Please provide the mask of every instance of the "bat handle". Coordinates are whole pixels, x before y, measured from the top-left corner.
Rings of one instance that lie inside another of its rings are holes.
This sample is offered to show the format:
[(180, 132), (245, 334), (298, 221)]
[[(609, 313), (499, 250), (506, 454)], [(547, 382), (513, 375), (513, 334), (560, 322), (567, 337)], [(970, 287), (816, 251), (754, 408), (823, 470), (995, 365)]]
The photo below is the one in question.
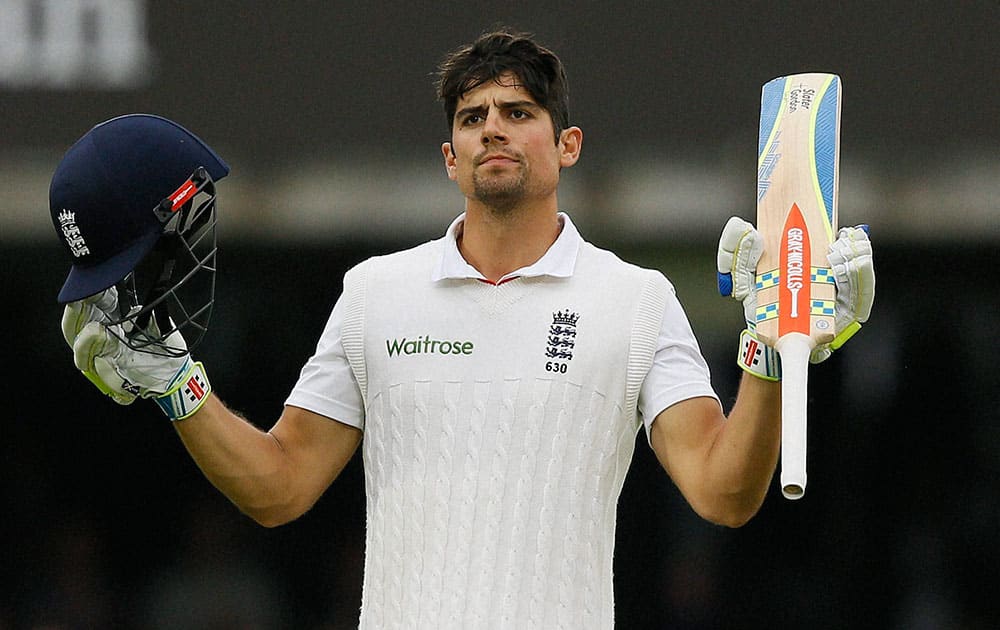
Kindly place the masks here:
[(781, 358), (782, 374), (781, 394), (782, 398), (781, 470), (780, 479), (782, 492), (785, 498), (793, 500), (800, 499), (804, 495), (806, 484), (807, 395), (809, 357), (815, 342), (808, 336), (801, 333), (788, 333), (780, 338), (775, 345)]

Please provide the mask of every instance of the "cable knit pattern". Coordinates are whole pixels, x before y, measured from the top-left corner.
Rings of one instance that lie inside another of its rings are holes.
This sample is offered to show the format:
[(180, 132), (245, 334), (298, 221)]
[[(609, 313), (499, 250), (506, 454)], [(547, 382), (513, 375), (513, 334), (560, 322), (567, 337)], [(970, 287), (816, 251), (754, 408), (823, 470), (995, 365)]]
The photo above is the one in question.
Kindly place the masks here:
[(441, 243), (434, 242), (409, 251), (367, 261), (351, 272), (345, 283), (344, 349), (362, 387), (366, 407), (364, 454), (368, 520), (361, 625), (364, 630), (419, 629), (608, 629), (614, 628), (613, 556), (617, 502), (631, 458), (639, 425), (636, 408), (639, 385), (652, 360), (669, 285), (661, 275), (634, 267), (583, 243), (573, 278), (522, 278), (494, 286), (472, 280), (428, 280)]
[[(406, 575), (408, 583), (419, 586), (406, 589), (404, 595), (404, 609), (411, 615), (418, 616), (423, 610), (422, 587), (421, 589), (425, 552), (427, 545), (424, 523), (425, 519), (424, 507), (426, 499), (425, 481), (427, 477), (427, 428), (429, 421), (428, 399), (430, 383), (426, 381), (418, 381), (414, 387), (414, 398), (415, 404), (412, 420), (412, 433), (410, 443), (409, 473), (403, 472), (409, 492), (399, 500), (407, 506), (405, 515), (406, 531), (403, 548), (422, 551), (409, 558), (405, 565), (396, 567), (397, 572)], [(401, 415), (398, 425), (405, 426), (405, 420)]]
[(453, 627), (461, 625), (468, 610), (469, 598), (469, 582), (476, 577), (470, 573), (473, 562), (476, 509), (479, 498), (478, 481), (481, 468), (483, 426), (486, 421), (486, 408), (488, 403), (491, 383), (485, 382), (476, 382), (473, 387), (472, 411), (466, 431), (464, 458), (460, 488), (456, 533), (463, 536), (452, 547), (452, 554), (448, 564), (455, 567), (448, 592), (455, 595), (448, 600), (448, 612), (444, 617), (447, 625)]
[[(403, 462), (405, 440), (400, 429), (400, 420), (403, 416), (400, 386), (389, 387), (389, 415), (382, 432), (390, 435), (388, 448), (385, 457), (388, 477), (393, 488), (382, 514), (387, 514), (388, 521), (385, 525), (387, 541), (403, 539), (404, 516), (403, 501), (404, 494), (402, 486), (404, 477)], [(387, 625), (403, 623), (403, 573), (407, 559), (403, 557), (402, 546), (390, 543), (385, 546), (387, 553), (387, 562), (389, 566), (399, 567), (400, 571), (387, 571), (385, 576)]]
[(452, 501), (452, 481), (454, 474), (455, 425), (457, 421), (457, 399), (460, 383), (449, 382), (444, 384), (443, 401), (443, 412), (440, 417), (438, 440), (434, 465), (430, 500), (434, 517), (430, 525), (429, 538), (429, 552), (425, 558), (427, 565), (423, 576), (427, 587), (424, 596), (426, 607), (421, 616), (420, 627), (431, 627), (441, 622), (443, 605), (451, 598), (445, 598), (445, 581), (450, 578), (451, 566), (446, 562), (449, 545), (461, 543), (460, 538), (464, 532), (457, 531), (457, 540), (451, 541), (451, 521), (454, 508)]
[[(385, 576), (384, 564), (387, 551), (384, 542), (384, 530), (386, 522), (384, 504), (379, 494), (369, 494), (368, 509), (368, 519), (366, 531), (366, 583), (371, 582), (371, 588), (363, 589), (362, 610), (372, 611), (371, 623), (375, 627), (386, 627), (385, 612), (387, 608), (386, 595), (387, 589), (382, 582)], [(372, 447), (363, 449), (366, 488), (374, 488), (385, 479), (385, 442), (383, 436), (386, 424), (381, 422), (376, 425), (371, 426), (365, 442)], [(369, 411), (374, 418), (382, 415), (383, 396), (379, 394), (370, 402)]]
[(488, 491), (486, 497), (485, 513), (482, 525), (484, 532), (481, 548), (482, 553), (477, 564), (476, 603), (472, 610), (478, 627), (484, 627), (492, 619), (496, 619), (492, 608), (494, 589), (499, 565), (499, 544), (502, 509), (507, 500), (507, 488), (506, 473), (513, 433), (513, 421), (516, 413), (515, 404), (520, 384), (520, 379), (508, 379), (503, 384), (500, 413), (498, 419), (490, 468), (487, 472)]
[[(563, 402), (557, 416), (545, 477), (546, 481), (541, 488), (540, 517), (536, 537), (536, 546), (535, 563), (531, 587), (526, 596), (530, 598), (530, 618), (537, 623), (543, 623), (547, 607), (545, 599), (546, 587), (545, 579), (551, 574), (551, 565), (557, 542), (554, 538), (555, 531), (559, 524), (559, 519), (572, 518), (571, 513), (560, 513), (559, 501), (562, 496), (562, 486), (563, 476), (569, 473), (579, 472), (579, 467), (572, 471), (566, 470), (564, 466), (566, 449), (570, 441), (568, 431), (571, 421), (571, 414), (577, 407), (577, 401), (581, 387), (573, 383), (566, 383), (563, 393)], [(566, 553), (572, 554), (571, 545), (568, 540), (570, 526), (567, 522), (565, 538), (566, 544)], [(571, 479), (571, 484), (576, 485), (577, 481)], [(568, 627), (559, 622), (558, 627)], [(560, 610), (565, 606), (560, 602)]]
[[(503, 623), (512, 623), (520, 605), (524, 606), (526, 602), (521, 589), (525, 581), (524, 573), (533, 567), (526, 566), (522, 557), (530, 535), (527, 526), (530, 520), (528, 514), (535, 509), (534, 492), (540, 491), (535, 474), (539, 450), (541, 427), (546, 420), (545, 409), (551, 383), (547, 381), (536, 381), (530, 406), (527, 411), (527, 421), (520, 435), (523, 443), (519, 449), (520, 455), (517, 459), (517, 468), (514, 498), (510, 520), (511, 525), (511, 543), (507, 547), (506, 572), (502, 591), (504, 595), (499, 613)], [(528, 621), (534, 628), (540, 621), (533, 617), (528, 610)]]

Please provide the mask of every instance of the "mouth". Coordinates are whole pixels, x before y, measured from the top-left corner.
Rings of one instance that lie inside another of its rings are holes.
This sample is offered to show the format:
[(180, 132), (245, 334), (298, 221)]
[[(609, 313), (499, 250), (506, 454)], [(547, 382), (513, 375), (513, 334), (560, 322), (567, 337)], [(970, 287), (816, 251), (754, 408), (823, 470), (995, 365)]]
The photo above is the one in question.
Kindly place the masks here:
[(487, 154), (477, 158), (476, 162), (476, 166), (498, 166), (506, 164), (516, 164), (519, 160), (512, 156), (504, 154)]

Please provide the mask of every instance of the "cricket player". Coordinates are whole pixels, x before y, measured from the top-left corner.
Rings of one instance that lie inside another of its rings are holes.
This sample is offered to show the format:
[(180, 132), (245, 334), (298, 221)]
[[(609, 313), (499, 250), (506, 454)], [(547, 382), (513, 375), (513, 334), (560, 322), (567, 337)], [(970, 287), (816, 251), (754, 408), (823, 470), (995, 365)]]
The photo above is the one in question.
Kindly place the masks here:
[[(569, 122), (565, 71), (557, 56), (523, 34), (491, 32), (448, 55), (441, 65), (438, 86), (451, 134), (441, 147), (444, 170), (464, 197), (464, 209), (439, 239), (359, 264), (345, 275), (343, 291), (277, 422), (266, 433), (232, 412), (212, 389), (206, 367), (193, 360), (183, 339), (193, 327), (171, 310), (148, 305), (174, 296), (170, 282), (149, 294), (136, 287), (131, 266), (170, 225), (170, 214), (193, 211), (182, 187), (205, 185), (188, 174), (204, 170), (213, 183), (229, 168), (197, 139), (182, 143), (200, 150), (173, 169), (173, 181), (160, 182), (148, 169), (169, 160), (161, 146), (142, 159), (134, 147), (164, 134), (164, 122), (142, 134), (110, 134), (107, 125), (130, 126), (118, 118), (84, 136), (90, 159), (112, 161), (137, 201), (122, 213), (159, 213), (144, 242), (126, 261), (99, 241), (107, 224), (81, 215), (107, 211), (98, 202), (77, 202), (93, 181), (80, 186), (75, 145), (55, 174), (51, 196), (52, 217), (67, 249), (92, 248), (74, 266), (60, 299), (66, 304), (62, 326), (78, 368), (119, 404), (150, 397), (163, 409), (206, 477), (246, 514), (268, 528), (294, 520), (311, 508), (362, 444), (367, 500), (366, 558), (359, 627), (366, 629), (613, 629), (614, 622), (612, 571), (617, 503), (639, 429), (694, 511), (713, 523), (740, 527), (760, 509), (776, 467), (780, 438), (779, 388), (773, 355), (767, 368), (748, 366), (728, 417), (710, 383), (708, 367), (670, 282), (660, 272), (636, 267), (588, 243), (558, 205), (560, 172), (580, 160), (584, 132)], [(875, 281), (866, 233), (851, 229), (838, 240), (838, 328), (867, 318)], [(720, 271), (732, 278), (733, 294), (752, 312), (754, 268), (761, 249), (752, 225), (731, 220), (720, 241)], [(169, 238), (195, 239), (180, 227)]]

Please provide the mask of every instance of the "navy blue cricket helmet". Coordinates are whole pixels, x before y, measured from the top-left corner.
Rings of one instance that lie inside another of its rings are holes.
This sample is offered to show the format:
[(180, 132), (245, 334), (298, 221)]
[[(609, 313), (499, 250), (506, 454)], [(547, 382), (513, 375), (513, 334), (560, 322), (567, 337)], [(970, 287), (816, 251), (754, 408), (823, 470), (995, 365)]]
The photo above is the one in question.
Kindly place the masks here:
[[(61, 304), (81, 299), (117, 285), (122, 319), (115, 323), (138, 322), (146, 330), (150, 315), (157, 314), (158, 342), (177, 329), (194, 322), (203, 335), (214, 299), (215, 241), (215, 182), (229, 174), (229, 166), (204, 142), (182, 126), (163, 117), (146, 114), (130, 114), (108, 120), (93, 127), (69, 148), (54, 172), (49, 190), (50, 212), (55, 230), (72, 264), (57, 299)], [(191, 308), (180, 301), (181, 287), (206, 270), (209, 277), (207, 302)], [(126, 324), (122, 329), (132, 331), (138, 327)]]

